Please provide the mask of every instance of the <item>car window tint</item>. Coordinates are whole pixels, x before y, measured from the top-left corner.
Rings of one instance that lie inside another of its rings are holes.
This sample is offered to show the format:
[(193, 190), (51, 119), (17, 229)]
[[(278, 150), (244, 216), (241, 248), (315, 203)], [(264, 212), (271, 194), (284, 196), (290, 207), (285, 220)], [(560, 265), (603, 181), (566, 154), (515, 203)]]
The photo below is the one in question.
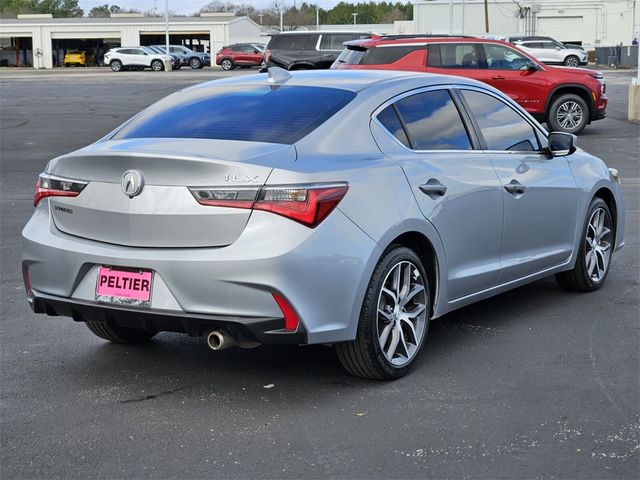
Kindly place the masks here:
[(320, 44), (320, 50), (341, 50), (344, 48), (343, 43), (349, 41), (359, 38), (359, 35), (351, 34), (323, 34)]
[(396, 102), (396, 107), (406, 126), (413, 148), (419, 150), (467, 150), (472, 148), (469, 138), (459, 113), (448, 91), (444, 90), (437, 90), (420, 93), (403, 98)]
[(395, 137), (406, 147), (410, 149), (410, 144), (401, 123), (393, 106), (388, 106), (381, 112), (377, 116), (378, 121)]
[(189, 89), (166, 98), (148, 108), (117, 132), (113, 139), (142, 138), (193, 138), (235, 140), (289, 144), (294, 143), (318, 127), (346, 105), (356, 96), (355, 92), (334, 88), (295, 86), (281, 86), (274, 88), (265, 84), (257, 86), (233, 87), (203, 86)]
[(488, 68), (494, 70), (519, 70), (525, 68), (529, 65), (530, 60), (514, 50), (505, 46), (494, 44), (484, 44), (485, 55)]
[(281, 34), (272, 36), (268, 49), (295, 50), (302, 51), (311, 50), (315, 50), (319, 38), (319, 34)]
[(391, 47), (377, 47), (368, 49), (363, 56), (360, 63), (369, 65), (382, 64), (388, 64), (393, 63), (401, 59), (410, 53), (417, 50), (423, 50), (425, 46), (395, 46)]
[(530, 151), (539, 150), (538, 140), (533, 127), (519, 114), (507, 104), (488, 94), (469, 90), (463, 90), (463, 94), (486, 142), (488, 150)]
[(427, 65), (432, 67), (445, 68), (456, 68), (475, 69), (479, 68), (479, 62), (477, 56), (475, 44), (465, 43), (458, 44), (454, 43), (448, 43), (446, 44), (437, 44), (429, 45), (427, 60)]
[(355, 65), (360, 63), (366, 52), (359, 49), (355, 49), (345, 48), (338, 56), (335, 63), (346, 64), (350, 64)]

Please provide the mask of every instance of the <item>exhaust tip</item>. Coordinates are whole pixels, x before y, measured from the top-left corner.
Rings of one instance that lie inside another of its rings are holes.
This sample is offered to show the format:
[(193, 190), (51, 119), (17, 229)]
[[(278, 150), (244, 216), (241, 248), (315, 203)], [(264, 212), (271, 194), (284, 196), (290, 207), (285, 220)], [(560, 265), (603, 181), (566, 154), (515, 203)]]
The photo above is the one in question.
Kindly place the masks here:
[(235, 345), (235, 340), (223, 331), (219, 330), (214, 330), (209, 332), (206, 338), (208, 347), (212, 350), (217, 351), (230, 347)]

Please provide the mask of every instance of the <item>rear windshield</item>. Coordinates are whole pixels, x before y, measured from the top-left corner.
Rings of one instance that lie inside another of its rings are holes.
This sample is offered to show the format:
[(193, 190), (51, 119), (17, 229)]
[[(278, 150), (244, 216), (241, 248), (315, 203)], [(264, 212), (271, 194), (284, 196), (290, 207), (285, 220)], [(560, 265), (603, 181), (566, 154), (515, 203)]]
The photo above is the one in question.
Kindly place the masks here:
[(242, 87), (205, 87), (188, 90), (166, 98), (146, 109), (114, 135), (113, 139), (150, 138), (191, 138), (233, 140), (291, 144), (296, 142), (325, 122), (357, 96), (354, 92), (335, 88), (296, 86), (275, 86), (261, 85)]

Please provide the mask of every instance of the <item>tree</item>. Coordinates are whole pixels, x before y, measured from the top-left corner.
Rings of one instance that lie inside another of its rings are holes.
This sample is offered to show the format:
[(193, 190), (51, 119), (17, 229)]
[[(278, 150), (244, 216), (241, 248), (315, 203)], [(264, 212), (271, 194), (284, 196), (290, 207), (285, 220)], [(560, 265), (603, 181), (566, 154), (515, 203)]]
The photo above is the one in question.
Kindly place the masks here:
[(0, 14), (4, 17), (14, 16), (18, 14), (29, 13), (34, 13), (51, 14), (55, 17), (81, 17), (84, 13), (78, 4), (78, 0), (0, 0)]
[(90, 11), (88, 15), (90, 17), (109, 17), (113, 13), (121, 13), (121, 8), (117, 5), (112, 5), (104, 4), (99, 6), (93, 7)]

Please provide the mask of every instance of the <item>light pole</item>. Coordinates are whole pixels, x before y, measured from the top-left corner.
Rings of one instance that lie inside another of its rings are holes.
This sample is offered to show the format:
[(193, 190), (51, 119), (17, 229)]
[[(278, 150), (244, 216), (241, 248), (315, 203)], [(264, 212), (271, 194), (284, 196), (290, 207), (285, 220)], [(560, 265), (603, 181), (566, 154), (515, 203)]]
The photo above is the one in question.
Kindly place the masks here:
[(356, 12), (352, 13), (353, 18), (354, 32), (356, 29), (357, 23), (357, 19), (358, 13), (354, 13)]
[[(165, 38), (166, 50), (166, 54), (170, 59), (169, 34), (169, 19), (168, 0), (165, 0)], [(165, 71), (171, 71), (171, 60), (164, 60), (165, 67)]]

